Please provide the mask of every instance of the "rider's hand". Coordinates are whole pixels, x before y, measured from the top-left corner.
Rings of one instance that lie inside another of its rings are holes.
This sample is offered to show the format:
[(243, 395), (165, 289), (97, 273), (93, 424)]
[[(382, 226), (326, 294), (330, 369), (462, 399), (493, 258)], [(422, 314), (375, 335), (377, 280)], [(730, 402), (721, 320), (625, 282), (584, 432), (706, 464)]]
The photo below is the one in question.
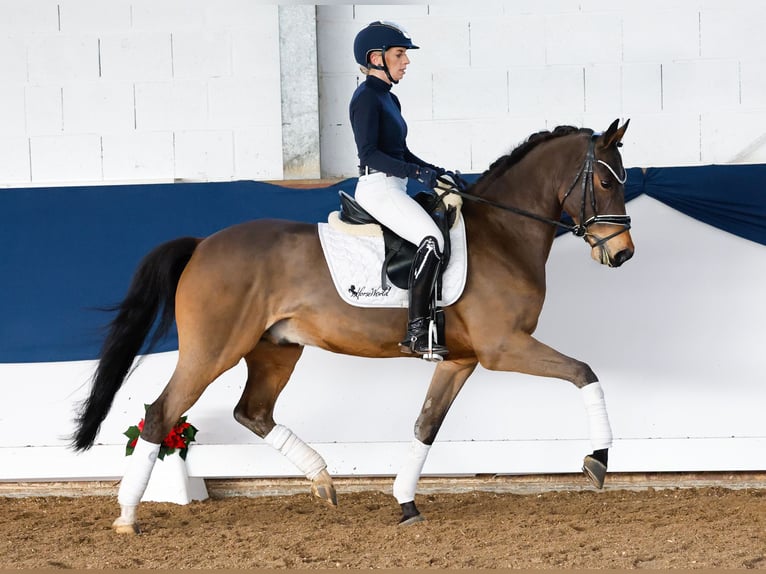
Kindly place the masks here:
[(435, 170), (425, 166), (421, 166), (418, 170), (416, 177), (418, 181), (426, 185), (429, 189), (433, 189), (437, 184), (437, 179), (439, 176)]

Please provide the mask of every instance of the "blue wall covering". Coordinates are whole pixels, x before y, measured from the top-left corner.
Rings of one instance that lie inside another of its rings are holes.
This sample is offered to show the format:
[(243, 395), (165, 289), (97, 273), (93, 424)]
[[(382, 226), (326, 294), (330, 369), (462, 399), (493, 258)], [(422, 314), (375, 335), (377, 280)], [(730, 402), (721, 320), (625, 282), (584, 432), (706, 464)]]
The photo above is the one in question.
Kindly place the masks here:
[[(180, 236), (207, 236), (230, 225), (258, 218), (280, 218), (311, 222), (325, 221), (329, 212), (338, 208), (338, 193), (341, 189), (353, 194), (356, 179), (348, 179), (326, 188), (292, 189), (259, 182), (193, 183), (55, 188), (0, 189), (0, 294), (0, 363), (95, 359), (98, 355), (103, 327), (112, 317), (100, 309), (121, 301), (138, 261), (157, 244)], [(717, 228), (766, 245), (766, 165), (629, 169), (625, 197), (630, 200), (644, 193), (685, 214)], [(155, 350), (164, 351), (176, 348), (175, 332)]]

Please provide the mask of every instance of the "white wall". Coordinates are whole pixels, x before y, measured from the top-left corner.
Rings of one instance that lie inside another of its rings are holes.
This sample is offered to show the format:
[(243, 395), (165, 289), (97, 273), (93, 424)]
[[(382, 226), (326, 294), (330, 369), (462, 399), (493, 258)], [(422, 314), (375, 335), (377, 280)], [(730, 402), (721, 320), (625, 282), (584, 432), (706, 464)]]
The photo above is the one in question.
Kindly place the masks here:
[(357, 72), (351, 47), (355, 33), (372, 20), (389, 19), (404, 25), (421, 49), (410, 53), (412, 62), (405, 79), (394, 90), (402, 101), (404, 114), (410, 127), (409, 148), (428, 161), (466, 172), (479, 172), (534, 131), (568, 123), (603, 130), (616, 118), (631, 118), (631, 126), (624, 141), (626, 165), (643, 167), (766, 161), (766, 83), (762, 74), (766, 60), (766, 5), (758, 0), (682, 0), (677, 2), (593, 0), (574, 2), (567, 0), (488, 2), (405, 5), (318, 6), (323, 169), (326, 176), (353, 175), (357, 159), (347, 115), (348, 98), (363, 76)]
[(221, 0), (213, 3), (202, 0), (34, 0), (1, 0), (0, 5), (0, 135), (0, 186), (80, 183), (191, 180), (275, 179), (282, 178), (282, 153), (278, 6), (244, 0)]
[[(632, 119), (625, 143), (625, 161), (630, 167), (766, 161), (766, 84), (762, 72), (766, 59), (766, 6), (758, 0), (681, 0), (677, 2), (593, 0), (574, 2), (567, 0), (379, 5), (332, 4), (294, 13), (316, 21), (316, 42), (292, 21), (280, 38), (280, 6), (251, 0), (109, 0), (1, 0), (0, 11), (0, 186), (189, 180), (276, 179), (305, 175), (305, 170), (294, 168), (295, 157), (309, 157), (310, 173), (317, 173), (316, 160), (305, 148), (306, 131), (293, 133), (306, 109), (314, 122), (318, 92), (322, 177), (343, 177), (355, 175), (356, 153), (347, 116), (348, 101), (360, 78), (351, 50), (355, 33), (373, 19), (392, 19), (406, 26), (422, 49), (413, 52), (409, 75), (394, 91), (401, 97), (410, 129), (409, 147), (427, 160), (466, 172), (479, 172), (534, 131), (565, 123), (603, 129), (616, 117)], [(318, 86), (295, 88), (296, 69), (285, 75), (279, 56), (291, 63), (316, 48), (318, 69), (304, 72)]]
[[(548, 266), (549, 290), (536, 337), (560, 351), (588, 362), (602, 381), (615, 437), (609, 469), (620, 472), (764, 470), (766, 463), (766, 427), (762, 413), (766, 398), (766, 355), (761, 351), (766, 337), (766, 304), (761, 291), (766, 279), (766, 251), (760, 245), (714, 229), (643, 195), (629, 204), (637, 255), (620, 269), (608, 269), (592, 261), (585, 243), (572, 235), (556, 239)], [(433, 366), (416, 359), (376, 360), (341, 356), (308, 348), (277, 405), (276, 418), (324, 454), (331, 472), (337, 475), (393, 475), (398, 469), (413, 433), (413, 425), (423, 401)], [(514, 473), (578, 473), (583, 455), (590, 451), (580, 391), (565, 381), (489, 371), (480, 368), (470, 379), (448, 415), (424, 470), (426, 474)], [(125, 463), (123, 431), (142, 417), (144, 404), (153, 401), (173, 371), (175, 353), (149, 356), (120, 391), (93, 450), (79, 456), (66, 449), (66, 436), (72, 432), (73, 405), (86, 394), (91, 362), (0, 365), (4, 407), (0, 412), (0, 480), (120, 477)], [(245, 369), (239, 365), (210, 386), (187, 414), (200, 432), (188, 458), (190, 473), (201, 477), (296, 476), (298, 471), (232, 418), (232, 411), (244, 387)]]

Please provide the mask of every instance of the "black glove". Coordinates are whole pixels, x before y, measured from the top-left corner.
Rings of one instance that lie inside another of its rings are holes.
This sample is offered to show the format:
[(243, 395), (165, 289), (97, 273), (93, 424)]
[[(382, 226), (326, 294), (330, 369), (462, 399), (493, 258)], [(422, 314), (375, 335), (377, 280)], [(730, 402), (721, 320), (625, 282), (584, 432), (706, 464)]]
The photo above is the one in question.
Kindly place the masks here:
[(418, 181), (426, 185), (429, 189), (433, 189), (436, 185), (438, 176), (437, 172), (429, 167), (421, 166), (418, 170), (416, 177)]

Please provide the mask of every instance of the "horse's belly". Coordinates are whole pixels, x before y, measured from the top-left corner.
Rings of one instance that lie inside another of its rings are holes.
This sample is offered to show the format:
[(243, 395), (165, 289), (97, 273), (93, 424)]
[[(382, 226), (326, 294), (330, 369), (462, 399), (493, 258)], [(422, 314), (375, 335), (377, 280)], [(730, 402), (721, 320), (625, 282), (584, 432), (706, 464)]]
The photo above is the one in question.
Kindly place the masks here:
[(304, 346), (319, 346), (316, 335), (309, 329), (299, 327), (294, 321), (285, 320), (277, 323), (268, 329), (263, 336), (271, 342), (275, 344), (296, 344)]

